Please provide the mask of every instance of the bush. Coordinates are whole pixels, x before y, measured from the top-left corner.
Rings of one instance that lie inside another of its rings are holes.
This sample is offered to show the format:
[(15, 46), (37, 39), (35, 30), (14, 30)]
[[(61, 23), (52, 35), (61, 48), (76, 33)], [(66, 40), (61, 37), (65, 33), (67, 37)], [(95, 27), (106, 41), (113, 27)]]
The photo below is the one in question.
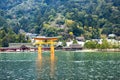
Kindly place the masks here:
[(93, 41), (89, 41), (85, 43), (84, 47), (90, 49), (95, 49), (97, 44), (97, 42)]
[(104, 39), (103, 38), (102, 43), (100, 46), (101, 49), (105, 49), (110, 48), (110, 46), (106, 39)]

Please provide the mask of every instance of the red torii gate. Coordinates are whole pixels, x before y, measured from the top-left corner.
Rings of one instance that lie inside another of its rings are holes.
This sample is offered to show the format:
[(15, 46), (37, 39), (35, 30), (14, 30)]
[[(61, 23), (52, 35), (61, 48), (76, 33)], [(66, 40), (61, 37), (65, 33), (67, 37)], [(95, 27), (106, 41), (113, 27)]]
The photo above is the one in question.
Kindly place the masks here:
[(38, 53), (42, 53), (42, 45), (45, 44), (50, 44), (50, 49), (51, 53), (54, 53), (54, 45), (56, 42), (55, 41), (59, 39), (56, 37), (41, 37), (39, 38), (34, 38), (35, 41), (36, 39), (35, 45), (38, 45)]

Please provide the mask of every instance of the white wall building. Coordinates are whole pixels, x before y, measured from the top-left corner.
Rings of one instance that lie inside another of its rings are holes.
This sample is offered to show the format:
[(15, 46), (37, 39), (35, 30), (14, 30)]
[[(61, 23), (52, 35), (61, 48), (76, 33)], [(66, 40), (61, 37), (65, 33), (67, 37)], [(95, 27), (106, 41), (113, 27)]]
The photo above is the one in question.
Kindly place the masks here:
[(119, 45), (120, 43), (120, 41), (113, 39), (107, 39), (108, 43), (115, 45)]
[(82, 46), (80, 47), (84, 47), (85, 42), (81, 41), (77, 41), (78, 44)]
[(69, 41), (71, 42), (66, 42), (67, 47), (68, 47), (73, 44), (73, 41)]

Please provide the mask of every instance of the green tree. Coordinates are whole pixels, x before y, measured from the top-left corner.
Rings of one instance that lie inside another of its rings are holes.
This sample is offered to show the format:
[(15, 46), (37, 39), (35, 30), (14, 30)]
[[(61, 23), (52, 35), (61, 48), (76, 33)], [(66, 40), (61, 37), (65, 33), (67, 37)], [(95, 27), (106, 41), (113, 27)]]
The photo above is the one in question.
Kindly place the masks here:
[(90, 49), (95, 49), (97, 45), (97, 42), (93, 41), (89, 41), (85, 43), (84, 47)]
[(99, 28), (93, 28), (92, 30), (92, 34), (91, 38), (94, 39), (99, 39), (100, 37), (100, 33)]
[(100, 46), (101, 49), (106, 49), (110, 47), (110, 46), (106, 39), (104, 39), (103, 38), (102, 43)]
[(18, 39), (16, 40), (20, 43), (26, 43), (28, 41), (25, 39), (25, 35), (23, 34), (18, 34)]
[(4, 38), (6, 36), (6, 32), (4, 30), (0, 30), (0, 39)]
[(8, 37), (6, 35), (2, 40), (1, 43), (3, 48), (4, 47), (8, 47), (9, 45)]
[(7, 24), (6, 20), (2, 17), (0, 15), (0, 27), (2, 27)]

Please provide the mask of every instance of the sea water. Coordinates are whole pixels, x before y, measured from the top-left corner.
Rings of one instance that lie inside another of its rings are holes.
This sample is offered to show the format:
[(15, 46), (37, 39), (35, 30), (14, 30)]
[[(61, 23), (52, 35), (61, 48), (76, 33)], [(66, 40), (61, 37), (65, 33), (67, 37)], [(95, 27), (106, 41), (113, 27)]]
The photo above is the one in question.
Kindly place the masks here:
[(120, 78), (120, 52), (77, 52), (61, 51), (57, 51), (53, 54), (50, 54), (50, 52), (43, 52), (42, 54), (38, 54), (37, 52), (34, 53), (28, 52), (14, 53), (16, 52), (10, 53), (0, 53), (0, 80), (119, 80)]

